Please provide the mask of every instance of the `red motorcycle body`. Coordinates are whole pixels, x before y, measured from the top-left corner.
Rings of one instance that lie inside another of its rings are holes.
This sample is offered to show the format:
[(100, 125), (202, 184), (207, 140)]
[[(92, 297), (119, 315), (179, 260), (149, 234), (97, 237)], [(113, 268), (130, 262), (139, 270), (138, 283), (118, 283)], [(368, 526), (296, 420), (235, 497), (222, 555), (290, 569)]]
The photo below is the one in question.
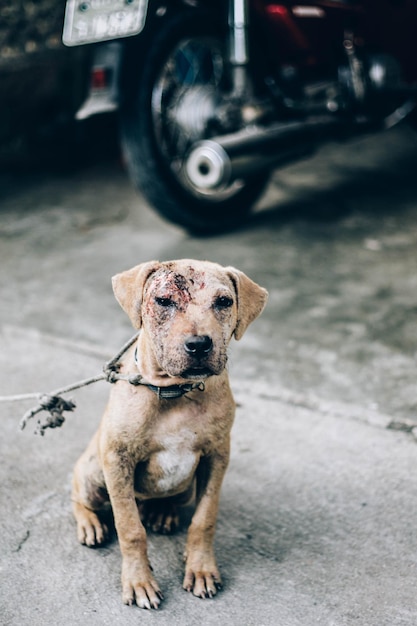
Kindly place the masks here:
[(271, 2), (267, 0), (252, 0), (251, 5), (254, 14), (262, 25), (268, 44), (269, 54), (281, 63), (295, 64), (310, 71), (314, 68), (322, 71), (326, 67), (332, 68), (340, 62), (341, 54), (341, 44), (346, 28), (353, 28), (359, 45), (366, 46), (367, 50), (382, 51), (395, 57), (403, 68), (406, 81), (417, 81), (417, 2), (410, 0), (369, 0), (348, 2), (341, 0), (306, 0), (302, 2), (291, 0), (284, 2)]

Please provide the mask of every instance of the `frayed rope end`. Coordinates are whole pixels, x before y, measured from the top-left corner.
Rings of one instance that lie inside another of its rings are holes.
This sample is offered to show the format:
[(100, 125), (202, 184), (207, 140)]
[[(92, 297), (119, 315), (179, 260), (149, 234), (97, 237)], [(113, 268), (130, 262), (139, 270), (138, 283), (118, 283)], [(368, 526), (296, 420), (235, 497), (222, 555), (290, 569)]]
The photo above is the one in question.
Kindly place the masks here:
[(37, 414), (43, 411), (48, 411), (49, 415), (44, 422), (38, 421), (35, 433), (43, 436), (46, 429), (60, 427), (65, 422), (64, 411), (73, 411), (76, 405), (72, 400), (66, 400), (60, 396), (55, 395), (53, 396), (46, 394), (40, 397), (39, 404), (25, 413), (20, 423), (20, 430), (24, 429), (29, 419), (33, 418)]

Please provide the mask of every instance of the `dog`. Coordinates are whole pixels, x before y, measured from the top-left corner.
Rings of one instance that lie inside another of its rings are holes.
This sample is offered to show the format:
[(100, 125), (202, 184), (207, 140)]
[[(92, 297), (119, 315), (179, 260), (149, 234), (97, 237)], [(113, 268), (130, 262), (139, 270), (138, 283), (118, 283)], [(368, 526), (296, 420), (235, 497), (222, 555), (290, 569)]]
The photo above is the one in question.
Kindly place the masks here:
[(98, 515), (110, 502), (122, 556), (122, 599), (125, 604), (156, 610), (164, 597), (152, 573), (147, 553), (146, 526), (160, 532), (172, 532), (178, 525), (178, 507), (194, 499), (195, 507), (186, 539), (184, 589), (201, 598), (213, 597), (222, 585), (213, 549), (213, 543), (221, 486), (229, 460), (230, 435), (235, 409), (226, 369), (228, 344), (232, 337), (239, 340), (251, 322), (260, 315), (266, 303), (268, 292), (237, 269), (210, 262), (183, 259), (169, 262), (148, 261), (112, 278), (115, 297), (139, 333), (138, 338), (120, 365), (120, 373), (139, 374), (140, 385), (121, 380), (114, 384), (99, 428), (75, 467), (73, 477), (72, 501), (79, 543), (92, 547), (104, 544), (109, 531)]

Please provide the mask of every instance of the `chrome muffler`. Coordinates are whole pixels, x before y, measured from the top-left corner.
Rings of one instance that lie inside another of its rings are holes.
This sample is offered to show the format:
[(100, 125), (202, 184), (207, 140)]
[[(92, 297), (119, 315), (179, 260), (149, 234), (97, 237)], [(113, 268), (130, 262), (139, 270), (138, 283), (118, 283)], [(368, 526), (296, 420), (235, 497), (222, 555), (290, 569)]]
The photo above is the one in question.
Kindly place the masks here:
[(267, 127), (251, 126), (231, 134), (197, 142), (192, 146), (185, 163), (185, 172), (190, 184), (195, 188), (206, 191), (225, 187), (240, 178), (260, 172), (309, 154), (317, 143), (328, 137), (340, 127), (340, 122), (336, 117), (322, 116), (299, 121), (276, 124)]

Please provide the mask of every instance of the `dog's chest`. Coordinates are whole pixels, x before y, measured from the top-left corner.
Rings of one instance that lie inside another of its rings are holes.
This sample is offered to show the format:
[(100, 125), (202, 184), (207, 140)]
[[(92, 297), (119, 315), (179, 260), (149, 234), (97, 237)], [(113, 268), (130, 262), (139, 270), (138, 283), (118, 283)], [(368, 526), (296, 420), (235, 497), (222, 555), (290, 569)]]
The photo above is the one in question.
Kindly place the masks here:
[(159, 446), (158, 451), (153, 454), (148, 463), (147, 468), (147, 476), (146, 483), (156, 495), (171, 494), (177, 493), (188, 487), (192, 480), (198, 463), (199, 457), (195, 448), (196, 437), (195, 433), (187, 429), (183, 429), (177, 433), (166, 434), (160, 437)]

